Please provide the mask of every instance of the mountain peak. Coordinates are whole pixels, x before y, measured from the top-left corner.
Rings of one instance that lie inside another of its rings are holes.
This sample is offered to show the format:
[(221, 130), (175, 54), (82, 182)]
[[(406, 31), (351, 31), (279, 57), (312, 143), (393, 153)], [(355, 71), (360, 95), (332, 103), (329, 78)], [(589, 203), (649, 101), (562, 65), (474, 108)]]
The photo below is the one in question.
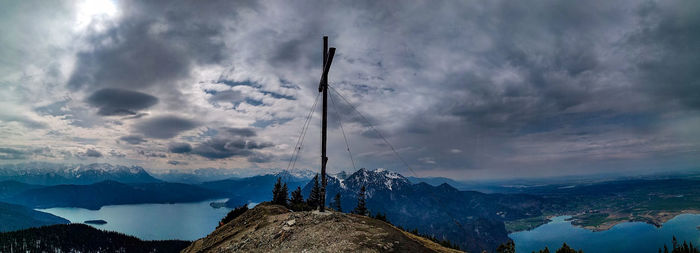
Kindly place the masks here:
[(427, 239), (402, 231), (391, 225), (382, 221), (364, 216), (329, 211), (322, 213), (315, 211), (291, 212), (282, 206), (266, 204), (261, 204), (245, 212), (228, 223), (221, 226), (209, 235), (194, 242), (182, 252), (247, 252), (251, 251), (270, 252), (407, 252), (460, 252), (443, 247)]
[(272, 175), (279, 177), (280, 177), (285, 181), (302, 181), (312, 179), (316, 174), (316, 173), (310, 170), (283, 170), (273, 174)]
[(0, 180), (15, 180), (23, 183), (49, 185), (68, 184), (90, 184), (106, 180), (112, 180), (124, 183), (141, 183), (160, 182), (149, 174), (141, 167), (137, 166), (132, 166), (114, 165), (106, 163), (79, 164), (75, 165), (66, 165), (43, 163), (26, 163), (28, 164), (11, 165), (7, 165), (0, 167)]
[(375, 191), (387, 190), (390, 191), (404, 187), (410, 186), (410, 182), (404, 177), (401, 174), (383, 169), (367, 170), (369, 169), (362, 168), (346, 178), (345, 184), (357, 189), (363, 186), (365, 186), (370, 194)]

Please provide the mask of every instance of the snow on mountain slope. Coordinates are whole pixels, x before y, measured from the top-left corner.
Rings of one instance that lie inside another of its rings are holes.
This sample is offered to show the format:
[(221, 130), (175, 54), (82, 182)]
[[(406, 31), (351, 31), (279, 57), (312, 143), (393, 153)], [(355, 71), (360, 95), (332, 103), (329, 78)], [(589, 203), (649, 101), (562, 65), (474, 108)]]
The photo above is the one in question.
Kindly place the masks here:
[(129, 166), (113, 165), (105, 163), (100, 163), (72, 165), (62, 165), (43, 163), (25, 163), (27, 164), (3, 165), (0, 169), (0, 180), (14, 180), (25, 183), (46, 185), (69, 184), (90, 184), (107, 180), (112, 180), (124, 183), (148, 183), (161, 181), (154, 178), (141, 167), (137, 166)]

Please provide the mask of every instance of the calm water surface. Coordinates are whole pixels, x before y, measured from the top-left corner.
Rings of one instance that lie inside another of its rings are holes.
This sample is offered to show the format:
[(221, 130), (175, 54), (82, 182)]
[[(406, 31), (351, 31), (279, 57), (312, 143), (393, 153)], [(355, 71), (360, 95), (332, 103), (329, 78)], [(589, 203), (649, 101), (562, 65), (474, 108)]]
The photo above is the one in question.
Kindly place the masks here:
[[(671, 239), (674, 234), (680, 241), (692, 241), (694, 245), (700, 245), (700, 215), (688, 214), (682, 214), (667, 222), (660, 229), (642, 222), (631, 222), (619, 224), (606, 231), (595, 232), (571, 225), (570, 221), (565, 221), (569, 216), (554, 217), (551, 222), (529, 231), (516, 232), (509, 235), (515, 242), (517, 252), (530, 252), (542, 249), (547, 246), (551, 249), (559, 248), (564, 242), (577, 249), (582, 249), (586, 252), (657, 252), (659, 248), (666, 244), (670, 246)], [(225, 208), (216, 209), (209, 206), (209, 202), (222, 200), (211, 200), (193, 203), (116, 205), (103, 207), (99, 210), (91, 210), (80, 208), (60, 208), (38, 209), (67, 219), (74, 223), (82, 223), (87, 220), (103, 219), (109, 223), (102, 225), (90, 225), (99, 229), (115, 231), (134, 236), (147, 240), (161, 240), (170, 239), (195, 240), (204, 237), (214, 230), (218, 223), (231, 209)], [(256, 203), (250, 203), (251, 208)]]
[(657, 228), (652, 225), (640, 222), (629, 222), (619, 224), (606, 231), (595, 232), (571, 225), (570, 221), (564, 221), (571, 216), (562, 216), (553, 218), (551, 222), (529, 231), (523, 231), (509, 234), (516, 244), (516, 252), (528, 252), (536, 251), (548, 246), (550, 250), (559, 248), (564, 242), (576, 249), (581, 249), (585, 252), (656, 252), (665, 244), (670, 247), (672, 236), (676, 236), (681, 243), (683, 240), (690, 241), (695, 245), (700, 245), (700, 230), (696, 227), (700, 226), (700, 215), (694, 214), (682, 214), (666, 222), (661, 228)]
[(168, 204), (144, 204), (103, 206), (100, 210), (91, 210), (80, 208), (60, 208), (38, 209), (36, 210), (47, 212), (67, 219), (74, 223), (82, 223), (87, 220), (105, 220), (108, 224), (100, 225), (89, 225), (104, 230), (116, 231), (146, 240), (163, 240), (170, 239), (195, 240), (204, 237), (214, 230), (218, 223), (231, 209), (225, 208), (212, 208), (209, 203), (215, 201), (226, 201), (224, 200), (210, 200), (201, 202)]

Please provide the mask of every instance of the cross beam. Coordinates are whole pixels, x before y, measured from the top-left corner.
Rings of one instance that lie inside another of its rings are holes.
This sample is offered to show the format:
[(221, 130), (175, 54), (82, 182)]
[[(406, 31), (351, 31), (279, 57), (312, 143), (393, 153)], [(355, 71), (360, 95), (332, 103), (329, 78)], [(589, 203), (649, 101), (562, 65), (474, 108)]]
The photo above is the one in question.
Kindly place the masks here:
[(328, 36), (323, 36), (323, 70), (319, 86), (319, 92), (322, 92), (323, 97), (322, 110), (322, 120), (321, 147), (321, 172), (322, 184), (319, 205), (319, 212), (325, 212), (326, 184), (327, 186), (326, 168), (328, 157), (326, 156), (327, 138), (327, 108), (328, 86), (328, 75), (335, 52), (335, 48), (328, 48)]

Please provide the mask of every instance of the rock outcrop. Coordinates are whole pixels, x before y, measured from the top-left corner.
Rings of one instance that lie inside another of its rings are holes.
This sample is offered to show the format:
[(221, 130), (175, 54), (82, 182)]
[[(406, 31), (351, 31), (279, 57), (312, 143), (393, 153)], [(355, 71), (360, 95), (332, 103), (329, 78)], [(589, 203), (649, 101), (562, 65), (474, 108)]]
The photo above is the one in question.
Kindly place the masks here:
[(181, 252), (187, 253), (194, 252), (342, 252), (460, 252), (442, 246), (427, 239), (403, 231), (385, 222), (364, 216), (329, 211), (322, 213), (315, 211), (293, 212), (282, 206), (265, 204), (261, 204), (252, 209), (247, 211), (228, 223), (221, 226), (206, 237), (194, 242)]

